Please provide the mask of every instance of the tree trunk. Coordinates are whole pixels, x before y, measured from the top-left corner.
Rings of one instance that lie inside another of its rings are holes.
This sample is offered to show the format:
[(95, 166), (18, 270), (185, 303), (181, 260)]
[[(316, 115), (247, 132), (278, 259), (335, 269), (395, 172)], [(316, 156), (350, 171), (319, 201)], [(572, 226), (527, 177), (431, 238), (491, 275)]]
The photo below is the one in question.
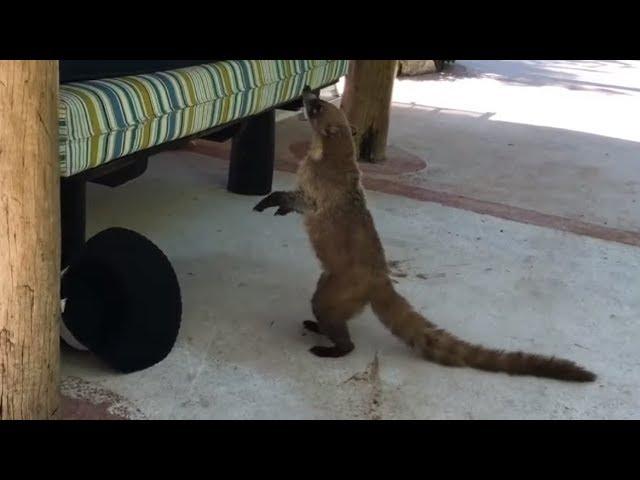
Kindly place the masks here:
[(60, 235), (58, 135), (57, 111), (58, 105), (58, 61), (0, 61), (0, 419), (47, 419), (55, 417), (59, 402)]
[(385, 158), (393, 84), (396, 76), (397, 60), (351, 60), (343, 92), (342, 107), (355, 130), (354, 138), (359, 160), (369, 162), (383, 162)]

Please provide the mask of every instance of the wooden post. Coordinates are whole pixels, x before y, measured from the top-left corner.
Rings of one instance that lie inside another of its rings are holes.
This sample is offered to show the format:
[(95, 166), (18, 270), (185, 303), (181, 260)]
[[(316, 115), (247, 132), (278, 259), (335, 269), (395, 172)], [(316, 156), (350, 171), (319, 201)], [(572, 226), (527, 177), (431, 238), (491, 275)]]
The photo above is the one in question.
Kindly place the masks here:
[(58, 61), (0, 61), (0, 419), (47, 419), (55, 417), (59, 402), (60, 233), (58, 135), (57, 113), (58, 105)]
[(356, 149), (359, 153), (359, 160), (369, 162), (380, 162), (385, 160), (385, 155), (389, 124), (389, 119), (393, 85), (396, 76), (397, 60), (351, 60), (343, 92), (342, 107), (351, 123), (355, 128), (355, 137)]

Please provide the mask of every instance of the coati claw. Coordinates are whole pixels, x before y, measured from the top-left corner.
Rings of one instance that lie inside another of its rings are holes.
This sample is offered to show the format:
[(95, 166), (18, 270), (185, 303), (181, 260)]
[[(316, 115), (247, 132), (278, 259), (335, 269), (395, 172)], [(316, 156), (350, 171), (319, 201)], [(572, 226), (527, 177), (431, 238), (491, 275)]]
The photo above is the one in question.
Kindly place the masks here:
[(282, 192), (273, 192), (264, 198), (257, 204), (254, 206), (253, 210), (256, 211), (261, 212), (268, 208), (275, 207), (281, 207), (283, 200), (283, 196)]
[(275, 211), (274, 216), (283, 216), (288, 214), (294, 211), (293, 209), (287, 207), (281, 206), (280, 206), (276, 212)]
[(253, 207), (253, 210), (259, 212), (263, 212), (267, 207), (268, 209), (269, 205), (265, 205), (263, 204), (264, 200), (263, 200)]

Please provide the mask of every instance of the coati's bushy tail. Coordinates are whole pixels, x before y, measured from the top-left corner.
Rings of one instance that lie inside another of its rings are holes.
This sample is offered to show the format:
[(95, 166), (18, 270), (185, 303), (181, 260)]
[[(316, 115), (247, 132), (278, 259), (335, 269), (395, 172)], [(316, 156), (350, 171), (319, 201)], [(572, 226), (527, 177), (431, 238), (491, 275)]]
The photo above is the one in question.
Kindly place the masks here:
[(487, 371), (504, 372), (513, 375), (527, 375), (552, 378), (566, 381), (587, 382), (596, 380), (595, 374), (568, 360), (558, 358), (520, 352), (508, 352), (486, 348), (479, 345), (470, 344), (439, 328), (414, 310), (406, 300), (394, 290), (392, 283), (388, 279), (374, 289), (371, 299), (372, 309), (385, 326), (396, 336), (421, 353), (427, 359), (436, 363), (449, 366), (469, 367)]

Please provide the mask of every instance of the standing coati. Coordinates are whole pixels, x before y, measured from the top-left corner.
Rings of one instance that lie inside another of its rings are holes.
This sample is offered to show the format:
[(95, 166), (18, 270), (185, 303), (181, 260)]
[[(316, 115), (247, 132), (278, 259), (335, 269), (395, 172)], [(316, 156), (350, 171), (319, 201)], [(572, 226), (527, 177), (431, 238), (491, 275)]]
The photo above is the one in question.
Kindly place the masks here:
[(468, 343), (439, 328), (413, 309), (406, 299), (396, 292), (391, 281), (383, 248), (367, 206), (356, 159), (351, 127), (342, 111), (331, 103), (321, 100), (306, 87), (303, 94), (304, 111), (313, 131), (309, 153), (298, 169), (298, 188), (294, 191), (277, 191), (270, 194), (253, 208), (260, 212), (269, 207), (278, 207), (275, 215), (285, 215), (294, 211), (304, 215), (304, 221), (310, 240), (323, 269), (312, 299), (312, 309), (317, 322), (305, 321), (304, 325), (308, 330), (325, 335), (335, 344), (331, 347), (315, 346), (310, 351), (319, 357), (342, 357), (354, 349), (346, 323), (369, 304), (382, 323), (395, 335), (417, 350), (427, 359), (443, 365), (475, 368), (490, 371), (499, 371), (514, 375), (529, 375), (583, 382), (595, 380), (596, 375), (568, 360), (520, 352), (503, 352)]

